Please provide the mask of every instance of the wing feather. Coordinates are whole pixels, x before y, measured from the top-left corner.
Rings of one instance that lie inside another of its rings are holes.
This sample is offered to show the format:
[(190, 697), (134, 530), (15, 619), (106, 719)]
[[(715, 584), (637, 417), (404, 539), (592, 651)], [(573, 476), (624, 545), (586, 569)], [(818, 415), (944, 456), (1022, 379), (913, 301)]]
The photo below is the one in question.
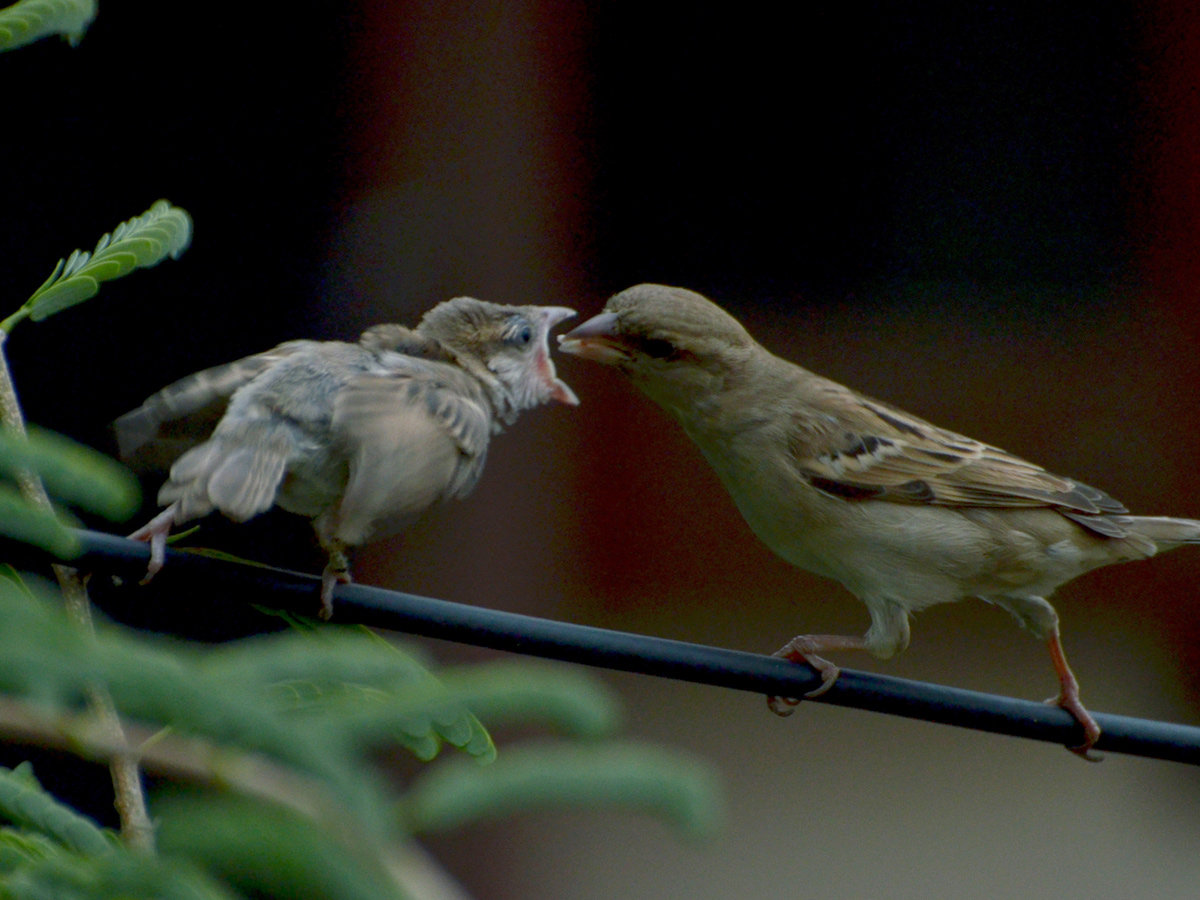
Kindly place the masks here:
[(1110, 536), (1125, 536), (1127, 530), (1106, 516), (1126, 514), (1124, 506), (1100, 490), (1055, 474), (1005, 451), (933, 425), (878, 401), (866, 400), (843, 388), (836, 425), (826, 419), (819, 429), (813, 426), (814, 416), (798, 420), (793, 448), (794, 464), (816, 489), (840, 498), (949, 506), (1008, 508), (1053, 507), (1093, 531)]
[(198, 372), (176, 381), (147, 398), (141, 406), (123, 415), (113, 423), (121, 459), (152, 467), (163, 467), (191, 447), (208, 437), (224, 414), (233, 393), (279, 361), (314, 343), (309, 341), (290, 341), (265, 352)]

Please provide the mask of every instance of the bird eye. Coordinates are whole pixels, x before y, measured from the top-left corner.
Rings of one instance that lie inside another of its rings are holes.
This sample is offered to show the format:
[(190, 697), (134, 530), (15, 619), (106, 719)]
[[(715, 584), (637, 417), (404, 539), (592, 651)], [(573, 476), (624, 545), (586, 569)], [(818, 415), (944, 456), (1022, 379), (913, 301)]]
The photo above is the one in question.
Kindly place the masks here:
[(515, 345), (521, 347), (527, 346), (531, 341), (533, 336), (533, 330), (531, 324), (525, 323), (514, 330), (509, 338), (510, 342)]
[(677, 348), (669, 341), (664, 339), (657, 339), (645, 338), (638, 342), (638, 346), (641, 351), (652, 358), (664, 360), (670, 360), (677, 359), (679, 355)]

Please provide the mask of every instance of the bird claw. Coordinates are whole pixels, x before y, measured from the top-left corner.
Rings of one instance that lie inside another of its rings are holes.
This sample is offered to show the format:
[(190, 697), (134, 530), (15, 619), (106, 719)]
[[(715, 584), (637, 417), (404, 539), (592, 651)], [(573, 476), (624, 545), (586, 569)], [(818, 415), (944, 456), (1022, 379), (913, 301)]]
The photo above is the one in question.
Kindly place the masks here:
[(150, 544), (150, 558), (145, 576), (140, 580), (139, 585), (148, 585), (165, 564), (165, 554), (167, 538), (174, 523), (175, 505), (173, 504), (157, 515), (141, 528), (129, 535), (129, 539), (146, 542)]
[(1066, 749), (1088, 762), (1099, 762), (1103, 760), (1103, 755), (1091, 751), (1101, 735), (1101, 729), (1089, 712), (1083, 706), (1078, 697), (1060, 694), (1043, 701), (1047, 704), (1057, 706), (1066, 710), (1074, 717), (1084, 730), (1085, 742), (1077, 746), (1067, 746)]
[(339, 568), (331, 561), (322, 574), (321, 603), (320, 618), (326, 621), (331, 620), (333, 613), (333, 592), (337, 584), (352, 584), (352, 578), (343, 560), (343, 565)]
[(798, 636), (772, 655), (798, 663), (804, 663), (815, 669), (821, 677), (822, 684), (811, 691), (805, 693), (803, 698), (796, 698), (773, 696), (766, 698), (769, 710), (782, 717), (790, 716), (803, 699), (814, 699), (826, 693), (833, 685), (840, 674), (840, 667), (815, 654), (819, 648), (816, 640), (809, 636)]
[(1084, 743), (1076, 747), (1067, 747), (1071, 752), (1090, 762), (1099, 762), (1103, 757), (1090, 753), (1092, 748), (1100, 738), (1101, 732), (1099, 725), (1083, 705), (1080, 699), (1078, 683), (1066, 660), (1057, 628), (1054, 628), (1047, 642), (1053, 664), (1060, 681), (1060, 693), (1044, 702), (1058, 706), (1069, 712), (1083, 728), (1085, 739)]
[(775, 714), (781, 717), (786, 717), (791, 715), (795, 712), (795, 708), (802, 702), (800, 698), (796, 698), (776, 696), (767, 696), (767, 702), (768, 708)]

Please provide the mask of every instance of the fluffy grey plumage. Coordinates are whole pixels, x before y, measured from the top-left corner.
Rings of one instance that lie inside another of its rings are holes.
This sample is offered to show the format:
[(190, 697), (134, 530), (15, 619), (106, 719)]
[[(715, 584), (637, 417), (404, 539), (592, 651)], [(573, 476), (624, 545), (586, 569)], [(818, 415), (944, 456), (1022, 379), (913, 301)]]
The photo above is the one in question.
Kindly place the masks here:
[(209, 422), (219, 415), (214, 429), (175, 461), (157, 499), (168, 508), (132, 537), (152, 542), (152, 557), (147, 579), (161, 568), (170, 527), (219, 511), (242, 522), (275, 506), (312, 518), (318, 538), (331, 557), (323, 577), (322, 612), (329, 616), (335, 582), (349, 580), (345, 548), (396, 533), (437, 501), (468, 496), (481, 476), (490, 436), (513, 422), (521, 411), (554, 400), (573, 405), (579, 401), (556, 375), (548, 348), (548, 330), (574, 312), (560, 307), (504, 306), (464, 297), (438, 304), (412, 329), (387, 323), (367, 330), (358, 343), (291, 341), (266, 352), (192, 375), (161, 390), (115, 423), (121, 454), (128, 459), (149, 447), (169, 425), (197, 416)]
[[(612, 297), (602, 313), (559, 338), (561, 350), (616, 367), (679, 422), (716, 471), (752, 530), (776, 553), (797, 566), (840, 581), (867, 605), (872, 623), (864, 638), (801, 634), (777, 654), (810, 663), (822, 672), (825, 691), (837, 678), (838, 667), (817, 655), (828, 650), (864, 649), (884, 659), (908, 646), (910, 613), (935, 604), (976, 596), (1001, 606), (1048, 644), (1062, 687), (1055, 701), (1074, 714), (1086, 730), (1085, 755), (1100, 731), (1079, 700), (1078, 687), (1062, 653), (1057, 614), (1046, 598), (1060, 585), (1095, 567), (1146, 557), (1181, 544), (1200, 542), (1200, 521), (1130, 516), (1122, 505), (1099, 490), (1047, 471), (1000, 449), (944, 429), (775, 357), (753, 340), (740, 323), (698, 293), (659, 285), (638, 285)], [(787, 715), (794, 702), (772, 698), (772, 710)]]

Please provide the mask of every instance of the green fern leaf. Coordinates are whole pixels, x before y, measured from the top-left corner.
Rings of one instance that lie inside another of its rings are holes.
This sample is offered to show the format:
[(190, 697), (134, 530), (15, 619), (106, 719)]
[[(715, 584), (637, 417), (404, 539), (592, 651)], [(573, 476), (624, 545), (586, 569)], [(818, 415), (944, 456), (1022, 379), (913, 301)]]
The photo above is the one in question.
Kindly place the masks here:
[(353, 844), (343, 835), (330, 834), (289, 811), (233, 798), (215, 799), (176, 798), (155, 805), (160, 851), (192, 859), (247, 896), (323, 898), (327, 900), (401, 900), (401, 895), (370, 847)]
[(0, 583), (3, 583), (6, 588), (13, 589), (19, 592), (31, 601), (35, 599), (35, 596), (23, 579), (17, 569), (10, 564), (4, 563), (0, 563)]
[(557, 808), (613, 806), (652, 813), (692, 835), (709, 835), (717, 828), (720, 805), (718, 776), (707, 764), (647, 744), (606, 744), (594, 747), (579, 747), (556, 744), (538, 744), (507, 749), (494, 765), (484, 768), (461, 764), (462, 760), (450, 760), (418, 777), (404, 799), (402, 810), (407, 826), (419, 831), (442, 831), (470, 822), (518, 813)]
[(13, 476), (22, 471), (35, 472), (42, 480), (49, 494), (54, 498), (117, 521), (125, 520), (136, 511), (140, 502), (140, 491), (136, 479), (125, 467), (103, 455), (59, 435), (39, 429), (31, 429), (27, 441), (0, 432), (0, 473)]
[(96, 15), (96, 0), (21, 0), (0, 12), (0, 52), (25, 45), (52, 34), (61, 34), (72, 47), (77, 44)]
[(93, 822), (59, 801), (43, 789), (33, 776), (31, 767), (24, 764), (14, 771), (0, 766), (0, 814), (15, 824), (32, 829), (56, 840), (71, 850), (86, 856), (100, 856), (112, 852), (113, 844), (101, 829)]
[(204, 664), (216, 675), (242, 685), (257, 684), (287, 713), (306, 716), (351, 746), (369, 746), (397, 740), (424, 761), (436, 757), (444, 740), (487, 762), (496, 752), (487, 731), (471, 712), (448, 696), (435, 677), (414, 657), (366, 630), (325, 628), (317, 632), (296, 632), (289, 640), (269, 639), (240, 642), (211, 654)]
[(53, 858), (64, 853), (62, 845), (58, 842), (37, 831), (18, 828), (5, 827), (0, 829), (0, 877), (17, 870), (30, 863)]
[(19, 866), (0, 880), (0, 894), (7, 900), (130, 900), (137, 897), (158, 900), (236, 900), (235, 895), (185, 862), (130, 852), (122, 849), (105, 857), (81, 857), (63, 851), (40, 860), (31, 858), (26, 865)]
[(501, 662), (450, 669), (438, 672), (448, 700), (463, 704), (492, 728), (505, 724), (540, 724), (567, 734), (595, 738), (610, 734), (618, 725), (619, 709), (615, 697), (603, 684), (571, 667), (544, 663), (523, 661), (519, 662)]
[(183, 210), (160, 199), (146, 213), (120, 224), (113, 233), (103, 235), (93, 252), (76, 250), (56, 267), (56, 273), (30, 297), (23, 308), (35, 322), (89, 299), (97, 293), (101, 282), (120, 277), (135, 269), (155, 266), (167, 257), (178, 258), (190, 243), (192, 228), (190, 216)]
[(71, 559), (79, 555), (81, 549), (79, 540), (68, 525), (54, 515), (34, 507), (11, 485), (0, 483), (0, 534), (44, 549), (63, 560)]
[(35, 321), (39, 321), (49, 316), (83, 302), (97, 294), (99, 289), (99, 282), (89, 275), (81, 274), (73, 276), (66, 276), (66, 280), (58, 282), (39, 295), (30, 309), (30, 316)]

